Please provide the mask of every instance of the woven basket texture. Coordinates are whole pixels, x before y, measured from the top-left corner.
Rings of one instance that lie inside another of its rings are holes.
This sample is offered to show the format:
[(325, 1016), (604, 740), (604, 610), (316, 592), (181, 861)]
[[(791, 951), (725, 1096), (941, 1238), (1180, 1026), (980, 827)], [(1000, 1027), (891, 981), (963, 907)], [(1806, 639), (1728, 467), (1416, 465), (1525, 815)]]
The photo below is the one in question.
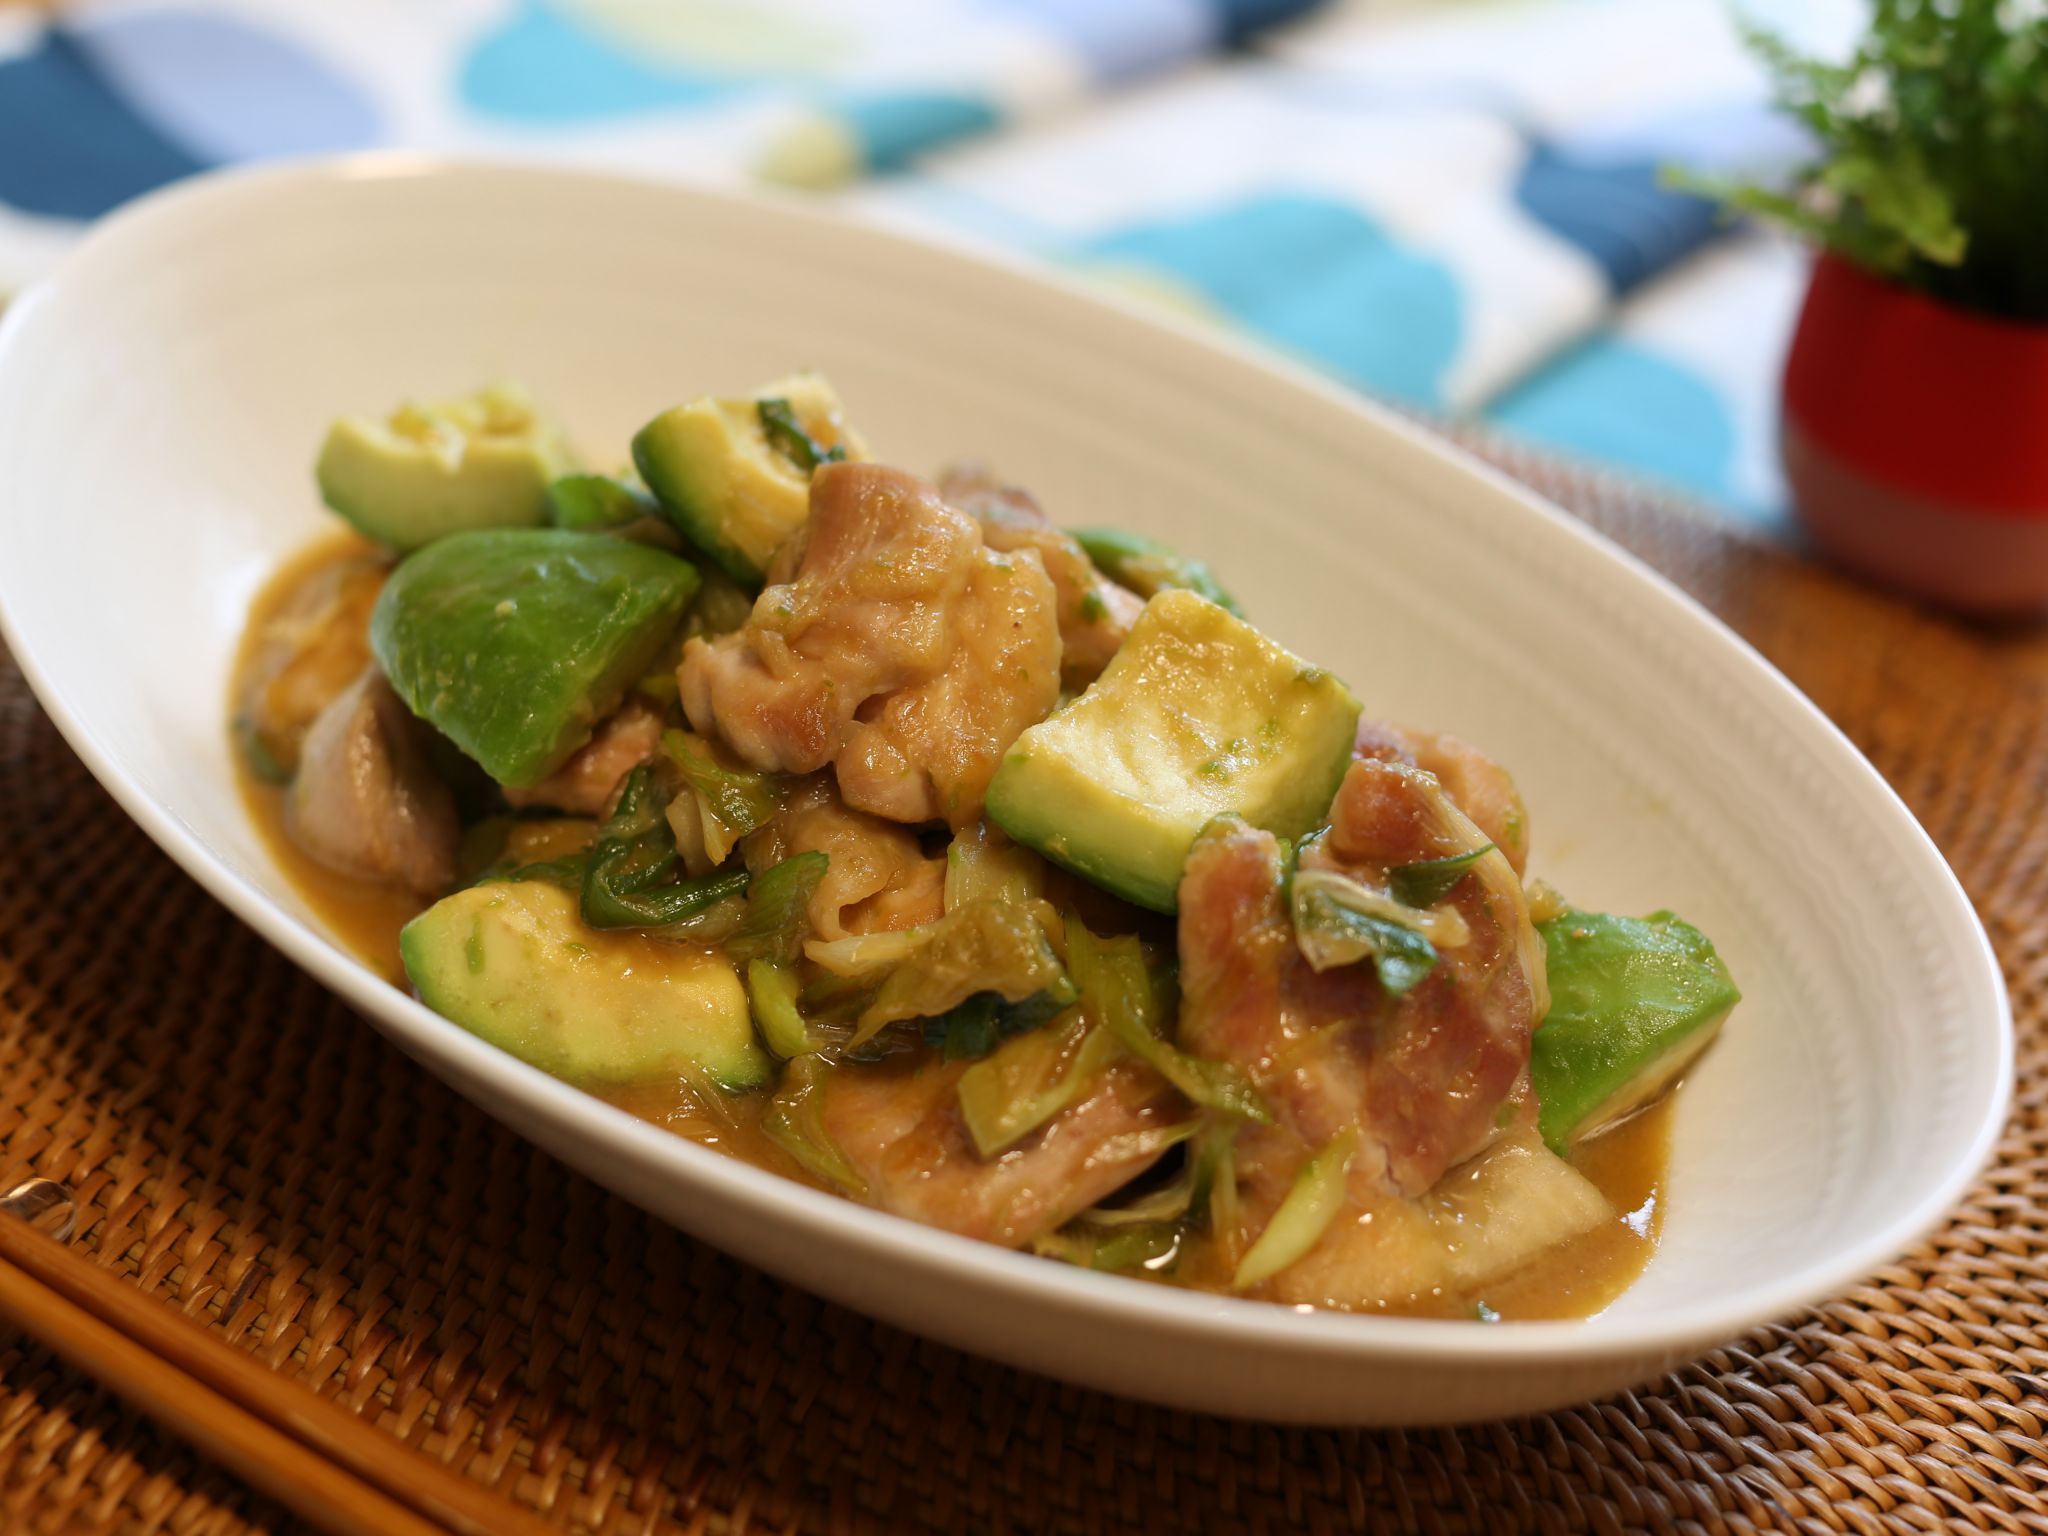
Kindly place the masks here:
[[(80, 1249), (289, 1375), (573, 1530), (597, 1532), (1331, 1532), (2048, 1530), (2048, 637), (1965, 628), (1864, 591), (1624, 482), (1504, 454), (1507, 466), (1633, 549), (1727, 618), (1839, 722), (1896, 786), (1962, 875), (2002, 958), (2019, 1017), (2020, 1090), (1994, 1165), (1938, 1235), (1821, 1309), (1727, 1346), (1648, 1390), (1539, 1418), (1425, 1433), (1302, 1431), (1160, 1411), (980, 1362), (825, 1305), (678, 1235), (524, 1144), (414, 1065), (200, 892), (125, 819), (65, 747), (0, 652), (0, 1180), (40, 1174), (71, 1183), (87, 1207)], [(275, 1533), (295, 1524), (27, 1341), (0, 1332), (0, 1531)]]

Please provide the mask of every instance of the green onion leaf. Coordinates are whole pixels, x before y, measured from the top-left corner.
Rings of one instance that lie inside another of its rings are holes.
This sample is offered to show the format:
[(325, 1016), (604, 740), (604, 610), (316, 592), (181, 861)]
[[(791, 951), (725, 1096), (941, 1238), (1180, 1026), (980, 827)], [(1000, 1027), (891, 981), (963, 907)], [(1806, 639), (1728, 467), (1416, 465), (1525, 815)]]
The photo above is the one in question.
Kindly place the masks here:
[(1017, 1142), (1070, 1105), (1087, 1084), (1122, 1053), (1115, 1040), (1078, 1013), (1065, 1024), (1017, 1036), (963, 1072), (956, 1089), (963, 1120), (982, 1158), (993, 1157)]
[(1372, 958), (1385, 991), (1396, 998), (1412, 990), (1435, 968), (1441, 956), (1423, 928), (1445, 934), (1447, 943), (1465, 942), (1470, 934), (1455, 909), (1434, 913), (1410, 907), (1361, 886), (1346, 876), (1320, 869), (1298, 871), (1291, 895), (1292, 918), (1302, 954), (1318, 972)]
[(1478, 848), (1454, 856), (1410, 863), (1391, 868), (1388, 872), (1389, 889), (1393, 897), (1404, 905), (1416, 908), (1429, 908), (1448, 895), (1481, 858), (1494, 850), (1494, 844), (1488, 843)]
[(1196, 1105), (1243, 1119), (1270, 1124), (1271, 1115), (1250, 1080), (1231, 1063), (1190, 1055), (1165, 1040), (1163, 1011), (1158, 1006), (1153, 979), (1140, 944), (1133, 935), (1104, 940), (1094, 935), (1072, 914), (1066, 922), (1068, 963), (1089, 1015), (1132, 1054), (1143, 1060)]
[(828, 1071), (834, 1070), (816, 1055), (802, 1055), (790, 1061), (782, 1081), (763, 1114), (762, 1129), (768, 1137), (806, 1171), (825, 1185), (858, 1200), (867, 1194), (866, 1182), (847, 1156), (825, 1130), (822, 1117), (822, 1092)]
[(1187, 589), (1217, 604), (1233, 614), (1242, 614), (1239, 605), (1221, 585), (1207, 563), (1181, 554), (1161, 542), (1147, 536), (1109, 528), (1073, 530), (1073, 535), (1096, 568), (1105, 576), (1147, 600), (1162, 590)]
[(945, 1060), (978, 1059), (987, 1055), (1010, 1036), (1034, 1030), (1049, 1022), (1073, 1002), (1051, 991), (1042, 991), (1015, 1003), (1007, 1002), (998, 991), (978, 992), (949, 1011), (921, 1020), (925, 1044), (939, 1050)]
[(760, 1036), (771, 1052), (786, 1060), (812, 1053), (822, 1046), (808, 1028), (797, 1005), (798, 984), (793, 967), (758, 958), (746, 963), (745, 982), (751, 1015)]
[(1033, 1242), (1033, 1252), (1083, 1268), (1109, 1272), (1121, 1272), (1139, 1268), (1154, 1270), (1167, 1269), (1178, 1251), (1181, 1233), (1174, 1222), (1152, 1221), (1106, 1230), (1078, 1223), (1040, 1237)]
[[(692, 919), (748, 888), (749, 880), (744, 870), (711, 873), (699, 879), (667, 884), (678, 863), (673, 834), (664, 815), (664, 805), (650, 765), (643, 763), (629, 774), (611, 815), (605, 820), (587, 856), (581, 886), (581, 911), (585, 923), (600, 929), (665, 927)], [(557, 871), (566, 876), (570, 861), (556, 861)]]
[(1240, 1260), (1232, 1279), (1232, 1290), (1242, 1291), (1253, 1287), (1292, 1266), (1314, 1248), (1341, 1211), (1346, 1193), (1346, 1175), (1359, 1140), (1359, 1129), (1354, 1125), (1341, 1132), (1327, 1147), (1303, 1163), (1291, 1187), (1258, 1239)]
[(787, 398), (767, 398), (757, 402), (759, 420), (769, 446), (789, 460), (799, 470), (809, 474), (823, 464), (841, 462), (846, 456), (843, 447), (825, 448), (804, 429)]
[[(893, 967), (862, 1014), (851, 1045), (861, 1045), (890, 1023), (945, 1014), (981, 991), (994, 991), (1010, 1002), (1021, 1002), (1042, 992), (1050, 994), (1062, 1009), (1078, 996), (1035, 910), (988, 898), (969, 903), (922, 928), (864, 937), (860, 942), (900, 939), (904, 944), (899, 958), (890, 950)], [(830, 945), (807, 944), (806, 954), (837, 971), (826, 957), (837, 954)]]
[(808, 902), (829, 868), (828, 854), (816, 849), (788, 857), (752, 879), (746, 890), (746, 915), (726, 950), (735, 959), (764, 959), (780, 966), (793, 966), (800, 955), (808, 927)]
[(702, 738), (673, 728), (663, 733), (661, 748), (708, 811), (729, 831), (728, 844), (764, 826), (780, 808), (787, 793), (788, 782), (784, 777), (719, 764), (712, 755), (710, 745)]

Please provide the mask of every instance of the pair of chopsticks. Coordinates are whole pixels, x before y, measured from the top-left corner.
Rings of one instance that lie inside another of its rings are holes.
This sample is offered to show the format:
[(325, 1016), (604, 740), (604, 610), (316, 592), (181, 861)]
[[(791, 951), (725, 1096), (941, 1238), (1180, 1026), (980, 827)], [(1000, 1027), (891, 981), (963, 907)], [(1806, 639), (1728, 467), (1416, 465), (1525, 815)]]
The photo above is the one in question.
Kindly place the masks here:
[(39, 1340), (60, 1357), (299, 1517), (333, 1536), (560, 1536), (555, 1527), (361, 1421), (356, 1415), (285, 1378), (65, 1247), (74, 1209), (69, 1190), (50, 1180), (34, 1178), (0, 1199), (0, 1320)]

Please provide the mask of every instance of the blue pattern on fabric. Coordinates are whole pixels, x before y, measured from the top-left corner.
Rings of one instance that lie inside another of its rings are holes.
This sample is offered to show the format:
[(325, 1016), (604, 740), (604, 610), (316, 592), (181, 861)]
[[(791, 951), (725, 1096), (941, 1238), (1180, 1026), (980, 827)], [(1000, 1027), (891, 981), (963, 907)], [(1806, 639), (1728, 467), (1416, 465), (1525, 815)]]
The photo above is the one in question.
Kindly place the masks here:
[(1210, 0), (1220, 14), (1222, 35), (1227, 42), (1235, 43), (1246, 39), (1250, 34), (1294, 20), (1316, 9), (1321, 0)]
[(1159, 271), (1191, 287), (1236, 321), (1276, 344), (1313, 360), (1358, 385), (1422, 405), (1442, 405), (1442, 377), (1458, 351), (1462, 321), (1459, 288), (1449, 268), (1397, 246), (1378, 224), (1348, 205), (1307, 194), (1267, 194), (1187, 218), (1126, 229), (1087, 243), (1083, 252), (1093, 259), (1132, 263)]
[(1211, 47), (1221, 33), (1221, 17), (1210, 0), (1066, 0), (992, 0), (997, 7), (1056, 36), (1086, 62), (1098, 80), (1113, 83), (1141, 75)]
[(165, 134), (203, 160), (215, 163), (279, 155), (341, 151), (374, 143), (380, 134), (374, 109), (361, 92), (326, 63), (293, 42), (230, 17), (196, 10), (152, 10), (87, 17), (74, 31), (75, 42), (104, 80)]
[(1517, 201), (1530, 216), (1584, 253), (1599, 266), (1616, 294), (1623, 294), (1726, 231), (1726, 225), (1712, 202), (1659, 185), (1660, 163), (1649, 159), (1600, 161), (1538, 139), (1514, 187)]
[(1556, 448), (1615, 464), (1726, 503), (1740, 499), (1731, 474), (1737, 445), (1735, 425), (1720, 396), (1709, 383), (1665, 357), (1609, 334), (1594, 336), (1506, 393), (1484, 413), (1487, 419), (1504, 430)]
[(166, 138), (109, 87), (67, 32), (52, 28), (26, 53), (0, 60), (0, 201), (34, 215), (83, 220), (103, 214), (126, 200), (204, 168), (203, 163)]
[(649, 62), (568, 17), (546, 0), (519, 0), (514, 14), (478, 40), (463, 59), (457, 87), (462, 99), (472, 110), (490, 116), (538, 124), (598, 120), (660, 109), (684, 109), (722, 102), (748, 83), (745, 79), (693, 72), (668, 63)]
[(834, 98), (832, 108), (861, 148), (863, 162), (871, 171), (895, 171), (935, 144), (995, 128), (1000, 122), (1000, 116), (986, 99), (961, 94), (930, 92), (892, 92)]

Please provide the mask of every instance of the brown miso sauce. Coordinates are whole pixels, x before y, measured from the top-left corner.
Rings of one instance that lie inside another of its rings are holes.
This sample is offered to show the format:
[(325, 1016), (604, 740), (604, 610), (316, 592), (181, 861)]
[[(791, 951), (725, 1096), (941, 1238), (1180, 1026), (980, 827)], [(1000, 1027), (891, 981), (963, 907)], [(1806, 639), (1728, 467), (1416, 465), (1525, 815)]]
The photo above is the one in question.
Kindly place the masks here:
[[(1480, 1292), (1418, 1296), (1360, 1310), (1380, 1314), (1472, 1319), (1486, 1314), (1509, 1320), (1584, 1318), (1604, 1310), (1638, 1277), (1654, 1251), (1661, 1227), (1664, 1182), (1669, 1150), (1672, 1095), (1574, 1150), (1570, 1162), (1607, 1198), (1617, 1217)], [(332, 937), (395, 986), (406, 987), (398, 950), (398, 932), (425, 904), (409, 893), (337, 874), (300, 852), (285, 829), (284, 790), (259, 778), (240, 750), (234, 753), (240, 790), (254, 823), (279, 867)], [(815, 1181), (761, 1130), (767, 1093), (709, 1099), (681, 1080), (630, 1085), (595, 1094), (632, 1114), (720, 1152), (816, 1187)], [(352, 536), (321, 541), (286, 563), (253, 603), (230, 695), (230, 718), (259, 635), (297, 586), (329, 563), (361, 556), (366, 546)], [(1197, 1239), (1161, 1273), (1133, 1272), (1164, 1284), (1227, 1291), (1229, 1269)]]
[[(259, 777), (238, 740), (232, 754), (242, 798), (259, 833), (279, 867), (332, 937), (388, 982), (405, 986), (397, 944), (398, 932), (425, 904), (411, 892), (338, 874), (301, 851), (286, 829), (285, 790)], [(360, 560), (372, 547), (352, 533), (323, 538), (292, 557), (265, 584), (254, 601), (238, 652), (229, 694), (230, 729), (240, 709), (250, 669), (266, 641), (266, 633), (302, 587), (328, 567)]]

